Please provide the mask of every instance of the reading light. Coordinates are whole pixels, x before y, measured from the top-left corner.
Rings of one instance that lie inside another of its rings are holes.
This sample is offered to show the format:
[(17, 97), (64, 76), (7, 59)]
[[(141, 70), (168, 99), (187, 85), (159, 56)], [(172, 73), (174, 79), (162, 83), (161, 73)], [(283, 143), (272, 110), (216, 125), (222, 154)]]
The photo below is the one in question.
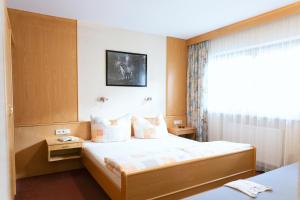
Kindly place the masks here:
[(99, 102), (103, 102), (103, 103), (109, 100), (108, 98), (104, 97), (99, 97), (98, 100)]
[(152, 97), (147, 97), (144, 99), (147, 103), (148, 102), (152, 101)]

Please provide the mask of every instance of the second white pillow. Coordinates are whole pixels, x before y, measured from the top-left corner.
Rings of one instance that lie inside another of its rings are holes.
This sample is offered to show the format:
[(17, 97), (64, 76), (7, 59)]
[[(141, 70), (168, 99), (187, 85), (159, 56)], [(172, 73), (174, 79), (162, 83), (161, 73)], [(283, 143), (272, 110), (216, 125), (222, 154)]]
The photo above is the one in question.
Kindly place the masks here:
[(166, 124), (164, 119), (162, 115), (160, 115), (160, 116), (152, 118), (148, 118), (136, 117), (138, 116), (133, 117), (133, 121), (134, 137), (144, 139), (149, 139), (160, 138), (165, 137), (168, 133)]

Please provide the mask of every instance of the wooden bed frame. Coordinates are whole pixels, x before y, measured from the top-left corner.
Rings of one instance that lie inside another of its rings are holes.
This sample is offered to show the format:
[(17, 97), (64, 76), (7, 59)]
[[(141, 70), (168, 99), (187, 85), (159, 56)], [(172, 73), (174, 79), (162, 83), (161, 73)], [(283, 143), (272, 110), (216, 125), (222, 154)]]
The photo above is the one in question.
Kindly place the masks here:
[(83, 155), (82, 160), (83, 163), (90, 173), (98, 183), (113, 200), (130, 200), (153, 199), (179, 199), (220, 186), (227, 182), (243, 178), (247, 178), (255, 175), (256, 169), (256, 149), (253, 147), (250, 149), (233, 153), (203, 159), (196, 159), (172, 165), (160, 167), (128, 174), (122, 173), (121, 178), (121, 189), (90, 159)]

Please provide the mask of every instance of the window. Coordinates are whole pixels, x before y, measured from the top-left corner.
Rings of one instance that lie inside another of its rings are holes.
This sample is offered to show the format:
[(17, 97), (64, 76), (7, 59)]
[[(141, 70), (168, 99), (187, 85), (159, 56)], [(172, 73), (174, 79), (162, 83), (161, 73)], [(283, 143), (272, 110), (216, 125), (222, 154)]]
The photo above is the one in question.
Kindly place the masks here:
[(209, 60), (207, 77), (208, 83), (208, 98), (207, 100), (209, 112), (237, 114), (249, 115), (253, 115), (262, 117), (300, 119), (300, 40), (293, 40), (267, 45), (219, 54), (210, 56)]

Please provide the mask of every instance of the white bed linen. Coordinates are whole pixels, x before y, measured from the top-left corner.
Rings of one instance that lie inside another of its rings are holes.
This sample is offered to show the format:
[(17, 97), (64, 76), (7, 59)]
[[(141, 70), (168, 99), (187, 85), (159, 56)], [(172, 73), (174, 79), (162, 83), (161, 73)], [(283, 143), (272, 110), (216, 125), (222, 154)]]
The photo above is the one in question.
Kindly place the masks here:
[[(204, 142), (202, 143), (170, 134), (169, 133), (166, 137), (158, 139), (138, 139), (133, 137), (131, 140), (123, 142), (101, 143), (96, 143), (88, 141), (84, 142), (83, 147), (84, 156), (88, 157), (90, 159), (97, 164), (102, 170), (114, 183), (120, 187), (121, 183), (120, 177), (115, 174), (106, 168), (104, 158), (117, 157), (124, 155), (125, 156), (133, 154), (138, 152), (141, 153), (149, 153), (163, 151), (166, 149), (175, 148), (184, 148), (194, 146), (199, 146), (201, 150), (201, 153), (197, 154), (197, 158), (214, 156), (215, 155), (220, 155), (236, 151), (239, 151), (248, 149), (252, 146), (248, 144), (234, 143), (222, 141), (208, 142)], [(213, 152), (211, 151), (213, 148)]]

